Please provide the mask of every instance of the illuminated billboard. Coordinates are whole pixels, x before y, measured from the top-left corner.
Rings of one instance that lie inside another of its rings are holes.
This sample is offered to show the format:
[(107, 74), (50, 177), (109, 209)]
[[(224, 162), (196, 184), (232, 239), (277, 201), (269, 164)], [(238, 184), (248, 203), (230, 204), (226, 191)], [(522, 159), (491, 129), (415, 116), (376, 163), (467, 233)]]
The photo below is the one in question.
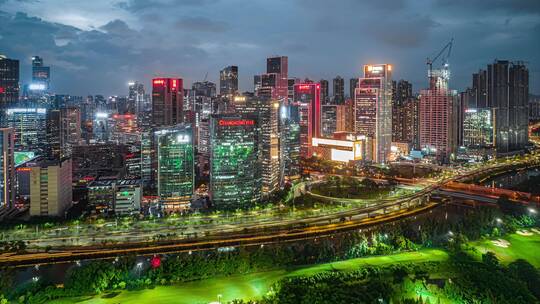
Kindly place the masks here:
[(14, 161), (16, 166), (20, 165), (34, 158), (35, 156), (35, 152), (31, 152), (29, 151), (27, 152), (14, 152)]

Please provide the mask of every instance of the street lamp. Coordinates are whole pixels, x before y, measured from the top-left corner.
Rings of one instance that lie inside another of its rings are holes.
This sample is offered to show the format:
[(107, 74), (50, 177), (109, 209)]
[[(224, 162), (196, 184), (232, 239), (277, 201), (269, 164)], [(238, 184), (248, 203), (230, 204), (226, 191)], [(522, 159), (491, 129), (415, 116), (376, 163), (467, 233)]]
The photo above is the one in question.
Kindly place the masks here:
[(528, 212), (531, 214), (533, 214), (533, 215), (537, 213), (537, 211), (536, 210), (532, 208), (528, 208)]
[(498, 223), (502, 223), (502, 219), (500, 218), (496, 218), (496, 222)]

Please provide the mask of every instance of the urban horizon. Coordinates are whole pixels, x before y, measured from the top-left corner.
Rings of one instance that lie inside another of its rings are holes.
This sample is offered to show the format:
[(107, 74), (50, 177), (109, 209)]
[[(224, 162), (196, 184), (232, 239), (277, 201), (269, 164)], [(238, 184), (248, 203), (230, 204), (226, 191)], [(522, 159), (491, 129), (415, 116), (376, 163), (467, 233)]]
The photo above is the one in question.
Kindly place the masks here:
[(319, 303), (323, 304), (540, 303), (540, 155), (540, 123), (539, 66), (540, 2), (536, 0), (505, 1), (409, 0), (356, 1), (126, 0), (65, 1), (0, 0), (0, 304), (26, 303), (278, 304)]

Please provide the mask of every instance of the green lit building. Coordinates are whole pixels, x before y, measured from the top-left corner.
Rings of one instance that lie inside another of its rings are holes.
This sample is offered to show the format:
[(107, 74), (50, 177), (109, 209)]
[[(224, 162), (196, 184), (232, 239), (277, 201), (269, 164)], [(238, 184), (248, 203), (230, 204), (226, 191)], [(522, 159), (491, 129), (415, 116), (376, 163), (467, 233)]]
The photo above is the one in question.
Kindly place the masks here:
[(155, 132), (157, 146), (158, 164), (158, 172), (157, 176), (158, 188), (158, 193), (161, 204), (166, 212), (176, 211), (188, 208), (194, 189), (194, 161), (193, 134), (191, 126), (187, 124), (181, 124), (176, 126), (167, 128), (162, 128)]
[(212, 115), (210, 123), (210, 179), (209, 194), (214, 205), (220, 208), (240, 208), (254, 203), (260, 200), (262, 188), (260, 155), (259, 146), (259, 134), (256, 119), (249, 115), (221, 115)]

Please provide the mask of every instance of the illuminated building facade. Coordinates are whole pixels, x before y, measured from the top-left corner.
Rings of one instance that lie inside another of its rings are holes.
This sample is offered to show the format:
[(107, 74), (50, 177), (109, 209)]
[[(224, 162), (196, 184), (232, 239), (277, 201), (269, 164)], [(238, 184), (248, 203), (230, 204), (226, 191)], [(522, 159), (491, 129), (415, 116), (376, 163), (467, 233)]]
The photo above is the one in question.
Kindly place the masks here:
[(209, 194), (214, 205), (221, 208), (236, 208), (250, 205), (260, 200), (261, 192), (259, 137), (258, 127), (255, 117), (244, 115), (231, 115), (217, 114), (211, 116), (210, 127), (210, 136), (211, 140), (210, 151), (210, 179)]
[(253, 114), (257, 116), (258, 125), (261, 162), (262, 190), (263, 194), (267, 195), (278, 189), (281, 182), (280, 171), (280, 160), (279, 125), (280, 105), (279, 101), (264, 97), (238, 96), (235, 99), (235, 107), (238, 113), (246, 115)]
[(191, 126), (185, 124), (172, 127), (160, 129), (155, 132), (157, 146), (158, 166), (157, 178), (158, 194), (161, 204), (166, 211), (180, 210), (188, 207), (194, 191), (194, 159), (193, 134)]
[(420, 147), (427, 155), (434, 155), (437, 161), (445, 163), (449, 161), (450, 157), (455, 151), (457, 147), (457, 112), (456, 108), (457, 104), (457, 93), (448, 89), (449, 71), (445, 69), (431, 71), (429, 80), (430, 84), (430, 89), (421, 90), (419, 107), (420, 127), (419, 137)]
[(183, 112), (183, 101), (184, 97), (183, 88), (183, 81), (179, 78), (156, 78), (152, 80), (152, 113), (153, 125), (158, 128), (172, 126), (182, 122)]
[(42, 155), (46, 152), (46, 145), (42, 144), (46, 142), (46, 127), (47, 109), (36, 107), (30, 107), (26, 108), (9, 108), (5, 110), (5, 127), (13, 128), (15, 136), (15, 151), (32, 151)]
[(312, 138), (312, 148), (315, 154), (320, 157), (327, 160), (338, 161), (347, 163), (351, 161), (360, 161), (365, 159), (368, 155), (368, 139), (364, 136), (357, 136), (350, 132), (338, 132), (334, 134), (333, 138)]
[(37, 55), (32, 58), (32, 82), (29, 87), (30, 90), (35, 91), (44, 91), (50, 89), (50, 67), (43, 65), (43, 59)]
[(320, 85), (315, 83), (299, 83), (294, 86), (294, 99), (293, 103), (297, 106), (298, 112), (296, 113), (291, 113), (291, 115), (298, 115), (299, 126), (300, 130), (300, 156), (304, 158), (309, 158), (312, 154), (310, 148), (313, 137), (321, 137), (321, 112), (320, 89)]
[(494, 122), (495, 134), (494, 143), (497, 153), (502, 154), (524, 149), (528, 142), (528, 109), (529, 87), (529, 73), (528, 69), (522, 61), (512, 62), (504, 60), (497, 60), (492, 64), (488, 65), (487, 70), (487, 102), (489, 107), (494, 109)]
[(0, 166), (1, 170), (0, 183), (0, 208), (5, 207), (13, 207), (15, 196), (15, 192), (14, 188), (15, 184), (15, 174), (14, 151), (14, 133), (12, 128), (0, 128)]
[(140, 130), (137, 123), (137, 116), (133, 114), (113, 114), (110, 119), (111, 131), (110, 140), (118, 144), (127, 144), (140, 142), (141, 138)]
[(274, 98), (281, 99), (287, 98), (288, 94), (288, 56), (276, 56), (274, 57), (267, 58), (267, 74), (276, 74), (274, 89), (275, 89), (275, 96), (271, 96)]
[(220, 95), (225, 96), (231, 97), (238, 94), (238, 66), (228, 66), (220, 71)]
[(18, 101), (19, 97), (19, 60), (10, 59), (0, 54), (0, 106), (5, 107), (13, 104)]
[(145, 90), (143, 84), (136, 81), (134, 82), (128, 82), (128, 91), (126, 112), (133, 114), (141, 114), (148, 110), (145, 96)]
[(492, 122), (492, 110), (488, 109), (467, 109), (464, 111), (463, 132), (463, 146), (470, 148), (489, 148), (493, 146), (493, 131), (494, 133)]
[(359, 135), (363, 135), (373, 139), (373, 144), (372, 151), (373, 159), (366, 159), (377, 163), (386, 163), (391, 150), (392, 132), (392, 66), (388, 64), (381, 64), (377, 65), (364, 65), (364, 78), (360, 78), (358, 85), (355, 91), (355, 110), (354, 118), (355, 132)]

